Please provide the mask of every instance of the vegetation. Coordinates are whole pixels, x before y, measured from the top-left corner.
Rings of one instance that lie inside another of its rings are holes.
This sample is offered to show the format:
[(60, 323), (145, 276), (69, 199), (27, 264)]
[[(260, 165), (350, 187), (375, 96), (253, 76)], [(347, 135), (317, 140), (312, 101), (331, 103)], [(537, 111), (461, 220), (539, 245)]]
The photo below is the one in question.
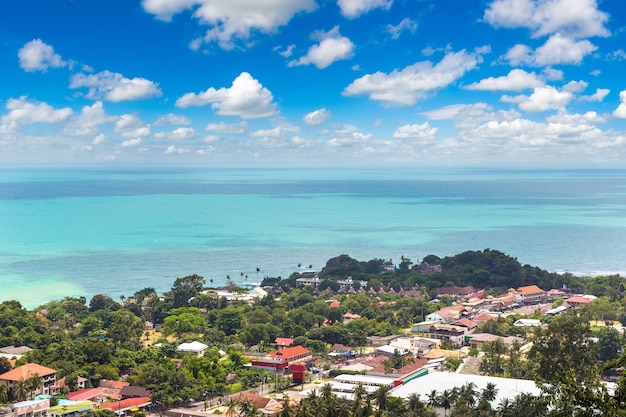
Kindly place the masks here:
[[(280, 298), (269, 295), (251, 304), (240, 302), (229, 303), (207, 288), (204, 277), (192, 275), (176, 279), (170, 291), (160, 296), (150, 287), (117, 301), (104, 294), (94, 295), (89, 302), (83, 297), (71, 297), (47, 303), (32, 311), (25, 310), (16, 300), (0, 303), (0, 346), (26, 345), (35, 349), (18, 363), (35, 362), (58, 370), (72, 388), (79, 376), (87, 378), (89, 386), (97, 386), (100, 379), (125, 379), (134, 385), (142, 385), (152, 390), (152, 402), (161, 408), (180, 404), (191, 398), (201, 401), (223, 395), (238, 387), (245, 389), (256, 388), (270, 379), (265, 371), (245, 366), (247, 350), (268, 351), (275, 337), (294, 337), (294, 345), (301, 345), (320, 355), (326, 354), (335, 342), (356, 347), (367, 345), (367, 337), (389, 335), (400, 332), (448, 303), (446, 297), (432, 304), (435, 289), (444, 286), (473, 286), (496, 295), (511, 287), (534, 284), (546, 289), (566, 287), (597, 296), (596, 300), (575, 312), (552, 319), (547, 327), (529, 333), (514, 326), (515, 316), (488, 321), (480, 330), (500, 335), (521, 335), (533, 340), (533, 348), (523, 353), (519, 344), (507, 347), (497, 340), (485, 346), (480, 372), (488, 375), (535, 379), (543, 384), (545, 395), (539, 398), (523, 395), (490, 409), (494, 390), (479, 393), (471, 385), (450, 392), (435, 393), (427, 398), (394, 399), (383, 389), (370, 398), (361, 391), (355, 393), (355, 402), (339, 401), (325, 385), (319, 393), (303, 401), (297, 409), (285, 408), (283, 415), (366, 416), (430, 416), (439, 408), (448, 416), (463, 415), (588, 415), (593, 409), (618, 417), (626, 407), (626, 380), (621, 376), (615, 395), (609, 395), (601, 382), (602, 372), (622, 369), (626, 364), (624, 336), (611, 328), (590, 326), (590, 321), (626, 320), (626, 286), (621, 276), (587, 278), (549, 272), (520, 263), (501, 252), (487, 249), (441, 258), (431, 254), (416, 264), (404, 256), (396, 269), (386, 268), (389, 262), (379, 259), (361, 262), (344, 255), (331, 259), (319, 275), (325, 280), (319, 288), (296, 288), (297, 273), (286, 279), (266, 278), (264, 282), (280, 293)], [(0, 390), (0, 403), (29, 398), (38, 381), (25, 381), (11, 390)], [(194, 340), (201, 341), (210, 347), (202, 358), (177, 352), (176, 345)], [(384, 364), (390, 373), (413, 360), (407, 356), (395, 355)], [(353, 278), (353, 294), (338, 294), (339, 280)], [(374, 296), (360, 290), (360, 280), (381, 293)], [(155, 341), (153, 331), (146, 331), (146, 321), (162, 327)], [(361, 317), (344, 324), (344, 313), (356, 314)], [(423, 272), (432, 264), (442, 265), (441, 272)], [(8, 370), (8, 363), (0, 359), (0, 372)], [(449, 360), (446, 366), (455, 370), (459, 361)], [(339, 300), (340, 307), (329, 307), (329, 299)], [(241, 415), (246, 405), (232, 403)], [(229, 279), (230, 289), (238, 289)]]

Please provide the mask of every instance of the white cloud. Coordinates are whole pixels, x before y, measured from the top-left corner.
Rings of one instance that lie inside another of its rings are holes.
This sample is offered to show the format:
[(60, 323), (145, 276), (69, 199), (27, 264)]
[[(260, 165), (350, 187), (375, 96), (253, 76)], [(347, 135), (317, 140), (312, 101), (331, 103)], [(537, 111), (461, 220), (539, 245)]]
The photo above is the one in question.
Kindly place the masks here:
[(41, 39), (34, 39), (23, 46), (18, 52), (18, 56), (20, 63), (20, 67), (27, 72), (33, 72), (38, 71), (45, 72), (49, 68), (58, 68), (66, 66), (67, 64), (61, 57), (59, 54), (55, 53), (53, 47), (44, 43)]
[(56, 123), (64, 121), (70, 117), (73, 113), (72, 109), (68, 107), (56, 109), (46, 103), (33, 100), (29, 100), (25, 95), (17, 99), (12, 98), (7, 101), (6, 108), (9, 112), (0, 119), (3, 124), (15, 124), (22, 125), (40, 123)]
[(453, 119), (462, 109), (467, 106), (463, 104), (458, 104), (456, 105), (452, 105), (441, 108), (423, 112), (421, 114), (427, 117), (432, 120), (446, 120)]
[(392, 6), (393, 0), (338, 0), (337, 2), (340, 9), (342, 15), (350, 19), (355, 18), (372, 10), (377, 8), (388, 9)]
[(211, 103), (211, 107), (217, 114), (229, 116), (238, 116), (245, 119), (251, 119), (267, 117), (277, 114), (276, 105), (273, 101), (272, 93), (248, 73), (244, 71), (234, 80), (230, 88), (224, 88), (216, 89), (211, 87), (205, 91), (198, 94), (192, 93), (187, 93), (176, 100), (176, 106), (184, 108), (191, 106), (202, 106)]
[(170, 113), (160, 117), (155, 121), (154, 125), (158, 126), (167, 125), (186, 125), (191, 124), (191, 120), (186, 116)]
[(123, 137), (128, 138), (136, 138), (149, 136), (151, 130), (150, 125), (145, 123), (134, 114), (124, 114), (116, 121), (114, 131), (119, 134)]
[(209, 43), (216, 42), (224, 49), (232, 49), (237, 41), (247, 41), (251, 36), (251, 32), (273, 33), (281, 26), (287, 24), (296, 13), (303, 12), (311, 12), (317, 8), (316, 0), (266, 0), (260, 1), (238, 0), (143, 0), (142, 4), (145, 10), (162, 20), (169, 21), (174, 15), (189, 10), (193, 10), (192, 16), (201, 24), (209, 27), (205, 35), (193, 43), (198, 48), (202, 42)]
[(535, 73), (529, 73), (523, 70), (517, 69), (512, 69), (506, 76), (496, 77), (490, 77), (469, 85), (464, 88), (471, 90), (503, 91), (519, 91), (530, 88), (538, 87), (544, 85), (543, 81), (540, 80)]
[(289, 61), (288, 67), (313, 64), (320, 69), (326, 68), (335, 62), (341, 60), (345, 60), (352, 57), (355, 46), (350, 40), (339, 33), (339, 28), (336, 26), (328, 32), (315, 32), (312, 36), (313, 39), (319, 40), (319, 43), (310, 47), (307, 54), (296, 60)]
[(431, 127), (429, 123), (427, 122), (420, 124), (409, 124), (401, 126), (397, 128), (393, 135), (394, 138), (408, 138), (428, 140), (433, 140), (436, 136), (439, 129), (435, 127)]
[(96, 136), (92, 142), (93, 145), (99, 145), (105, 142), (106, 142), (106, 137), (104, 134), (100, 134)]
[(138, 78), (128, 79), (121, 74), (108, 71), (104, 71), (99, 73), (87, 75), (83, 73), (74, 74), (71, 79), (70, 88), (74, 89), (81, 88), (89, 88), (87, 97), (93, 99), (103, 99), (107, 101), (117, 102), (131, 100), (138, 100), (161, 96), (162, 94), (158, 84), (143, 78)]
[(170, 132), (159, 132), (154, 135), (156, 139), (163, 139), (175, 141), (180, 141), (192, 139), (198, 136), (194, 128), (188, 127), (181, 127), (177, 128)]
[(278, 46), (273, 48), (273, 51), (277, 52), (277, 53), (285, 58), (290, 58), (293, 54), (293, 50), (295, 49), (295, 45), (292, 44), (283, 49), (282, 50), (282, 46)]
[(171, 145), (162, 153), (167, 154), (184, 154), (192, 152), (192, 150), (185, 148), (181, 148), (174, 146), (176, 145)]
[(143, 142), (144, 141), (140, 138), (133, 138), (135, 139), (130, 139), (125, 141), (121, 143), (121, 147), (125, 148), (128, 147), (136, 147), (142, 144)]
[(99, 127), (104, 124), (114, 122), (116, 117), (107, 115), (102, 102), (98, 101), (90, 106), (84, 106), (80, 114), (68, 123), (64, 130), (66, 134), (74, 136), (91, 136), (99, 134)]
[(246, 122), (230, 123), (220, 122), (218, 123), (211, 123), (206, 126), (205, 130), (209, 132), (220, 134), (242, 134), (246, 132), (249, 127)]
[(610, 93), (610, 89), (607, 89), (597, 88), (595, 93), (591, 95), (586, 96), (582, 96), (581, 95), (580, 100), (584, 102), (599, 102), (603, 101), (606, 96)]
[(586, 56), (597, 50), (597, 47), (587, 40), (576, 40), (563, 36), (560, 34), (555, 34), (548, 39), (545, 43), (534, 51), (528, 46), (520, 44), (515, 45), (504, 55), (503, 59), (511, 65), (516, 66), (523, 65), (538, 66), (561, 65), (579, 65)]
[(576, 38), (585, 38), (595, 36), (609, 36), (609, 32), (604, 26), (608, 21), (609, 15), (597, 9), (597, 0), (495, 0), (487, 7), (483, 19), (495, 27), (514, 28), (526, 28), (532, 31), (534, 37), (539, 37), (559, 33), (567, 37)]
[(284, 131), (279, 127), (274, 127), (276, 128), (263, 130), (258, 130), (250, 134), (251, 137), (281, 137), (284, 135)]
[(331, 117), (331, 112), (324, 108), (321, 108), (309, 113), (305, 115), (303, 119), (304, 123), (310, 126), (319, 126), (323, 124), (328, 121)]
[(598, 114), (594, 111), (590, 111), (583, 114), (569, 114), (561, 113), (549, 116), (546, 119), (547, 122), (557, 124), (580, 125), (585, 124), (585, 125), (606, 123), (606, 119)]
[(395, 70), (388, 74), (380, 72), (366, 75), (354, 81), (344, 89), (342, 94), (347, 96), (368, 95), (373, 100), (380, 101), (386, 105), (414, 105), (417, 100), (426, 98), (431, 93), (438, 89), (446, 87), (461, 77), (468, 71), (475, 69), (482, 60), (482, 54), (487, 52), (487, 48), (481, 48), (472, 53), (468, 53), (464, 50), (457, 52), (450, 52), (438, 63), (434, 65), (429, 61), (420, 62), (409, 66), (399, 71)]
[(621, 103), (619, 105), (613, 112), (612, 115), (617, 118), (624, 119), (626, 119), (626, 90), (622, 90), (619, 95)]
[(351, 134), (333, 138), (327, 141), (327, 145), (334, 148), (341, 147), (348, 147), (356, 145), (361, 144), (368, 141), (373, 136), (370, 134), (364, 134), (360, 132), (353, 132)]
[(552, 86), (545, 86), (543, 87), (535, 88), (533, 92), (530, 96), (522, 95), (514, 97), (504, 96), (500, 99), (504, 102), (518, 103), (520, 109), (530, 113), (540, 112), (550, 110), (559, 110), (564, 108), (573, 98), (573, 93), (568, 91), (560, 91)]
[(392, 39), (397, 39), (405, 31), (412, 33), (416, 32), (418, 26), (417, 22), (409, 18), (405, 18), (397, 25), (390, 25), (392, 24), (387, 25), (387, 31), (391, 34)]

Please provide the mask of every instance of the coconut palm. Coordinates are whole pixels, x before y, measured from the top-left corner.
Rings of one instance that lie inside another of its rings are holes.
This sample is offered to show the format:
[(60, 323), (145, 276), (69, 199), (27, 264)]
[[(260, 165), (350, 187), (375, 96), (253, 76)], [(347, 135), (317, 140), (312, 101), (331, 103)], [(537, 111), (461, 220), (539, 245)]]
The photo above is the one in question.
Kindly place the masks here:
[(496, 397), (498, 391), (497, 386), (493, 383), (491, 382), (490, 381), (482, 391), (481, 396), (483, 398), (488, 402), (490, 403), (494, 401)]
[(381, 385), (374, 393), (376, 404), (378, 409), (376, 415), (381, 416), (383, 412), (387, 410), (389, 406), (390, 391), (391, 389), (389, 387)]
[(19, 380), (14, 384), (13, 389), (13, 397), (20, 401), (22, 401), (26, 400), (28, 396), (31, 392), (30, 387), (27, 381), (23, 380)]
[(33, 398), (34, 394), (34, 392), (36, 392), (41, 388), (43, 380), (42, 379), (37, 373), (35, 373), (27, 379), (26, 382), (28, 385), (30, 391), (30, 395), (31, 399)]
[(225, 414), (230, 417), (232, 417), (236, 415), (238, 415), (239, 403), (235, 398), (231, 397), (226, 401), (226, 412)]
[(447, 389), (442, 392), (438, 397), (439, 404), (444, 410), (444, 416), (448, 416), (448, 411), (453, 405), (456, 394), (453, 390)]
[(0, 385), (0, 404), (4, 404), (8, 403), (9, 399), (9, 393), (7, 385), (1, 384)]

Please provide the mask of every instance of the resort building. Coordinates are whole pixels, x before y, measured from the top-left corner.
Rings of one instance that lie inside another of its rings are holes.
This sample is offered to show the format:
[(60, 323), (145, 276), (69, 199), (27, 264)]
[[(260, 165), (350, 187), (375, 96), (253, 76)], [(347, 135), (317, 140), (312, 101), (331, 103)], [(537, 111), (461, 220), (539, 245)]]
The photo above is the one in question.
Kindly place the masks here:
[(198, 357), (202, 357), (208, 348), (208, 345), (202, 343), (197, 341), (192, 342), (179, 344), (177, 348), (178, 351), (191, 353)]
[(268, 355), (274, 360), (280, 360), (285, 362), (290, 365), (292, 364), (301, 363), (312, 360), (313, 359), (311, 351), (301, 346), (295, 346), (272, 352)]
[(545, 291), (540, 288), (536, 285), (526, 286), (520, 287), (516, 290), (511, 288), (509, 290), (509, 294), (517, 299), (520, 303), (524, 305), (535, 304), (541, 303), (546, 301), (547, 295)]
[(6, 385), (9, 390), (13, 388), (15, 384), (22, 381), (26, 381), (34, 376), (37, 376), (41, 378), (41, 384), (37, 389), (33, 390), (33, 395), (43, 394), (46, 395), (53, 395), (57, 394), (55, 389), (56, 385), (56, 370), (34, 363), (29, 363), (16, 368), (12, 370), (0, 375), (0, 384)]

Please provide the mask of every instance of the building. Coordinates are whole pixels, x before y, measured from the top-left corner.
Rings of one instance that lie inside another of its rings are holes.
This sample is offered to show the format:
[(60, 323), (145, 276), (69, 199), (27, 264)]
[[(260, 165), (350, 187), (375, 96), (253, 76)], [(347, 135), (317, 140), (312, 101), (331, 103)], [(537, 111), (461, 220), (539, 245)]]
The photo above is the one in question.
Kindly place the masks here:
[(476, 293), (476, 289), (472, 286), (460, 287), (455, 286), (451, 287), (444, 287), (435, 289), (437, 297), (448, 296), (454, 299), (462, 298), (466, 298), (475, 293)]
[(573, 307), (577, 307), (591, 303), (594, 299), (588, 296), (582, 296), (576, 295), (578, 296), (573, 296), (568, 298), (564, 300), (569, 306)]
[(445, 324), (435, 323), (430, 327), (429, 332), (429, 339), (446, 340), (450, 340), (456, 348), (463, 346), (464, 342), (464, 338), (466, 334), (466, 328), (459, 326)]
[(279, 349), (287, 348), (292, 346), (294, 338), (277, 337), (275, 340), (275, 343)]
[(9, 390), (13, 388), (16, 383), (21, 381), (25, 381), (34, 376), (37, 376), (41, 378), (41, 384), (39, 388), (33, 391), (34, 395), (42, 394), (47, 395), (53, 395), (57, 394), (56, 389), (56, 370), (34, 363), (29, 363), (16, 368), (12, 370), (0, 375), (0, 384), (6, 385)]
[(324, 280), (320, 279), (317, 275), (312, 277), (305, 277), (297, 278), (296, 281), (296, 285), (299, 286), (304, 286), (309, 285), (314, 288), (318, 287), (323, 281)]
[(180, 344), (177, 348), (178, 351), (191, 353), (198, 357), (202, 357), (208, 348), (208, 345), (202, 343), (197, 341), (194, 341), (190, 343), (184, 343)]
[(287, 348), (270, 353), (269, 356), (274, 360), (280, 360), (285, 362), (290, 365), (293, 364), (306, 362), (312, 360), (312, 355), (311, 351), (301, 346), (296, 346)]
[(545, 291), (540, 288), (536, 285), (526, 286), (520, 287), (516, 290), (511, 288), (509, 290), (509, 294), (516, 298), (521, 304), (525, 305), (536, 304), (541, 303), (546, 301), (547, 295)]
[(40, 400), (24, 401), (15, 403), (11, 405), (12, 411), (15, 417), (46, 417), (47, 414), (50, 407), (50, 403), (49, 399)]

